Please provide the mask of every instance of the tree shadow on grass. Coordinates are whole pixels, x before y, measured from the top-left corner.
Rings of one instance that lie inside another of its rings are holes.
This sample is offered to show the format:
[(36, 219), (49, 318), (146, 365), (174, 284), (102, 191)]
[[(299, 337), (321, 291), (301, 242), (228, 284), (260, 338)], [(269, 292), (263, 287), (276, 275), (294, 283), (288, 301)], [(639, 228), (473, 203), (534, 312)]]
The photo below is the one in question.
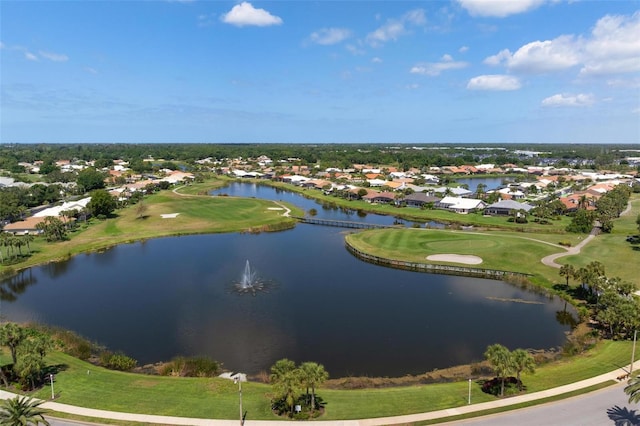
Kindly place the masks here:
[(613, 421), (616, 426), (635, 426), (640, 425), (640, 414), (635, 411), (637, 410), (630, 410), (625, 407), (615, 406), (608, 409), (607, 412), (608, 417)]
[(55, 375), (63, 371), (65, 371), (70, 367), (66, 364), (57, 364), (55, 365), (49, 365), (45, 367), (42, 371), (42, 372), (44, 376), (48, 376), (51, 374)]

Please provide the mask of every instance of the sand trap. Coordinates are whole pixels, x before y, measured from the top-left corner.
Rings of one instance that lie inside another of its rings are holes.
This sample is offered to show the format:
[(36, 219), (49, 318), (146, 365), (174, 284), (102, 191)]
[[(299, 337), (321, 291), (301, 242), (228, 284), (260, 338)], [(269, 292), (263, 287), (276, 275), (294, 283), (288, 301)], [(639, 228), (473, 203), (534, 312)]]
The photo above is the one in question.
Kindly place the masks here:
[(283, 208), (273, 207), (269, 207), (268, 210), (275, 210), (279, 211), (283, 210)]
[(170, 218), (175, 218), (180, 214), (178, 213), (174, 213), (170, 214), (161, 214), (161, 216), (163, 219)]
[(437, 255), (431, 255), (426, 257), (427, 260), (434, 261), (439, 261), (459, 263), (469, 264), (476, 265), (482, 263), (482, 258), (472, 255), (445, 254), (439, 254)]

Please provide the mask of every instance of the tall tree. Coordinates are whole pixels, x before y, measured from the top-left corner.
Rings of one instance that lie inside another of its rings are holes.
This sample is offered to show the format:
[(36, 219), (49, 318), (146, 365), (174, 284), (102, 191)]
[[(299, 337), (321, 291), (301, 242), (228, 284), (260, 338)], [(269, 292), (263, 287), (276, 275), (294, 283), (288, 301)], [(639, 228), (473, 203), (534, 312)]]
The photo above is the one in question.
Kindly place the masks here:
[(100, 189), (91, 192), (91, 199), (87, 205), (87, 207), (91, 213), (95, 216), (108, 216), (115, 210), (116, 206), (116, 200), (106, 190)]
[(569, 278), (574, 276), (576, 272), (574, 267), (573, 266), (569, 264), (564, 264), (566, 265), (562, 265), (559, 271), (559, 275), (565, 277), (566, 279), (566, 285), (568, 288), (569, 284)]
[(285, 401), (285, 403), (289, 411), (292, 416), (295, 403), (302, 394), (302, 377), (299, 369), (293, 369), (295, 370), (288, 371), (284, 374), (280, 376), (278, 380), (273, 385), (274, 392), (277, 398)]
[(291, 372), (296, 369), (295, 362), (285, 358), (279, 360), (271, 367), (270, 382), (274, 383), (278, 381), (287, 374)]
[(488, 347), (484, 355), (485, 357), (493, 367), (496, 377), (501, 381), (501, 387), (500, 396), (504, 395), (505, 378), (514, 371), (514, 366), (510, 351), (505, 346), (498, 344), (493, 344)]
[(309, 388), (311, 388), (311, 411), (313, 412), (315, 408), (315, 388), (328, 379), (329, 375), (327, 371), (325, 370), (323, 365), (313, 362), (303, 362), (300, 367), (303, 384), (307, 387), (307, 396), (309, 392)]
[(23, 342), (26, 337), (25, 330), (16, 323), (8, 322), (0, 327), (0, 345), (7, 346), (10, 351), (12, 359), (14, 366), (17, 362), (17, 354), (18, 346)]
[(44, 402), (42, 401), (37, 401), (27, 397), (19, 396), (14, 397), (16, 398), (5, 400), (0, 407), (0, 425), (17, 426), (22, 426), (44, 424), (42, 425), (48, 426), (49, 422), (44, 417), (45, 411), (38, 407)]
[(513, 365), (518, 383), (519, 390), (522, 390), (522, 382), (520, 377), (522, 372), (530, 373), (534, 373), (536, 364), (534, 358), (530, 353), (523, 349), (515, 349), (511, 354)]
[(98, 171), (94, 168), (86, 168), (79, 172), (76, 180), (77, 184), (84, 192), (88, 192), (92, 191), (96, 189), (101, 189), (105, 187), (105, 176), (102, 172)]

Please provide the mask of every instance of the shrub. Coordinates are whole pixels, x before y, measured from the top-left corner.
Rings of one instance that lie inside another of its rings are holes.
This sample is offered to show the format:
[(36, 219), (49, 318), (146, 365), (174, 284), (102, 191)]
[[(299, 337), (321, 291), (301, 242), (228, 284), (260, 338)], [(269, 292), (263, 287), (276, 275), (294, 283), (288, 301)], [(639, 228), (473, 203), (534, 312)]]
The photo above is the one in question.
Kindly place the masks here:
[(174, 358), (163, 366), (160, 371), (161, 375), (169, 376), (188, 377), (216, 377), (220, 372), (221, 368), (221, 364), (214, 360), (203, 357), (191, 357), (191, 358), (179, 356)]
[(137, 365), (137, 361), (134, 359), (121, 353), (114, 353), (107, 351), (105, 351), (100, 354), (100, 364), (106, 368), (115, 370), (124, 371), (128, 371), (132, 369)]

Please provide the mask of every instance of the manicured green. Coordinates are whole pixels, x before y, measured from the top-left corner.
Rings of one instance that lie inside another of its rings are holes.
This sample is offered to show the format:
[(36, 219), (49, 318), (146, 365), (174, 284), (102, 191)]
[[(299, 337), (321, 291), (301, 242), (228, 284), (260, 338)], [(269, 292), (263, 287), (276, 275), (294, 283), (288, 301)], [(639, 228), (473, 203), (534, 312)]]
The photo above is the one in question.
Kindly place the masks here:
[[(544, 239), (535, 240), (542, 234), (527, 234), (502, 232), (498, 233), (421, 229), (379, 229), (350, 234), (346, 238), (347, 242), (363, 252), (390, 259), (421, 263), (448, 264), (531, 274), (543, 274), (550, 268), (543, 265), (539, 260), (545, 256), (566, 250), (556, 244), (544, 242), (553, 239), (546, 235)], [(477, 265), (426, 260), (428, 256), (438, 254), (476, 255), (482, 259), (482, 263)]]
[[(106, 370), (59, 353), (48, 356), (48, 363), (64, 367), (56, 376), (55, 389), (59, 395), (58, 402), (68, 404), (109, 410), (177, 416), (205, 418), (236, 419), (238, 413), (238, 388), (232, 381), (216, 378), (182, 378), (139, 375)], [(465, 405), (467, 401), (468, 382), (463, 381), (452, 383), (379, 389), (349, 390), (331, 390), (320, 387), (317, 392), (327, 403), (324, 419), (329, 420), (392, 416), (437, 410)], [(630, 361), (631, 342), (604, 341), (588, 353), (562, 361), (540, 366), (533, 375), (524, 374), (523, 380), (529, 392), (551, 388), (601, 374), (622, 367)], [(276, 419), (270, 410), (270, 385), (248, 382), (243, 384), (243, 406), (248, 412), (248, 419)], [(472, 402), (492, 401), (494, 397), (481, 392), (479, 382), (472, 386)], [(50, 390), (47, 386), (33, 395), (45, 399), (50, 398)]]
[[(252, 198), (218, 197), (189, 195), (183, 195), (170, 191), (163, 191), (144, 198), (143, 202), (148, 206), (144, 218), (138, 218), (135, 205), (116, 211), (116, 216), (105, 220), (91, 219), (88, 224), (80, 222), (78, 230), (70, 233), (69, 241), (46, 243), (38, 236), (32, 245), (32, 255), (20, 262), (9, 266), (14, 269), (24, 268), (35, 265), (72, 256), (84, 252), (99, 250), (118, 244), (159, 237), (203, 233), (256, 232), (287, 228), (295, 226), (295, 220), (283, 216), (286, 210), (279, 204), (271, 201)], [(162, 218), (161, 214), (179, 213), (176, 218)], [(195, 191), (205, 191), (206, 184), (195, 186)], [(0, 273), (9, 269), (6, 264), (0, 267)], [(292, 209), (292, 213), (301, 213), (297, 209), (287, 206)]]
[(585, 266), (593, 261), (599, 261), (605, 265), (605, 272), (608, 277), (619, 277), (635, 284), (637, 288), (640, 288), (640, 255), (640, 245), (633, 245), (626, 241), (626, 237), (638, 234), (636, 219), (640, 213), (640, 194), (632, 194), (631, 198), (632, 210), (614, 221), (614, 227), (611, 234), (601, 234), (584, 247), (579, 255), (562, 258), (559, 262), (573, 265), (577, 268)]

